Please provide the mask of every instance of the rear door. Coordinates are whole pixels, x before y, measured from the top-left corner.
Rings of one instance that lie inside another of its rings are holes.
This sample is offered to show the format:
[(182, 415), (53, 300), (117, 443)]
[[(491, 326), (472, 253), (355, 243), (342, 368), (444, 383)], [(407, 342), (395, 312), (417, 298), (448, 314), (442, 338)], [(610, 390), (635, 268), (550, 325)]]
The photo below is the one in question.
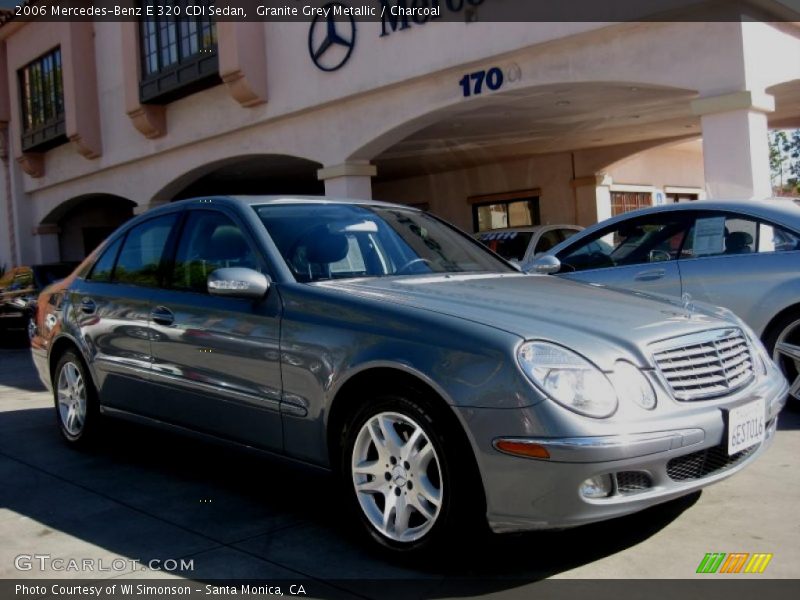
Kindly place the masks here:
[(149, 377), (151, 362), (151, 329), (149, 323), (152, 296), (160, 282), (162, 274), (162, 258), (177, 219), (176, 212), (147, 220), (134, 227), (114, 241), (105, 249), (85, 279), (77, 279), (69, 290), (68, 320), (77, 326), (89, 356), (104, 405), (133, 412), (143, 412), (152, 399)]
[(728, 308), (741, 317), (761, 334), (761, 329), (782, 305), (781, 288), (788, 282), (796, 279), (800, 262), (800, 236), (778, 225), (752, 217), (726, 212), (697, 211), (695, 222), (687, 237), (679, 264), (684, 292), (699, 300)]
[(227, 267), (245, 267), (267, 273), (266, 266), (247, 230), (234, 213), (215, 207), (188, 210), (177, 244), (173, 266), (163, 288), (155, 294), (151, 318), (153, 363), (152, 376), (158, 385), (157, 414), (163, 420), (266, 449), (282, 449), (282, 429), (280, 413), (281, 388), (279, 342), (281, 303), (276, 289), (272, 289), (262, 301), (210, 296), (207, 290), (207, 277), (214, 270)]
[(623, 221), (607, 227), (564, 248), (557, 255), (562, 264), (559, 276), (571, 279), (675, 296), (681, 296), (681, 282), (677, 259), (691, 221), (681, 212), (660, 212)]

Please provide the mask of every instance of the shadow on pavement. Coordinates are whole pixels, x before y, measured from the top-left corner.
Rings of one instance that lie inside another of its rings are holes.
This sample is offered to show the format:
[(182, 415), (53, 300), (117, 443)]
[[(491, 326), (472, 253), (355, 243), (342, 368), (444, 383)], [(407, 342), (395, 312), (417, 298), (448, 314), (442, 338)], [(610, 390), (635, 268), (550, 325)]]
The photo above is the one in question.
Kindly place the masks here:
[(0, 334), (0, 388), (13, 388), (29, 392), (38, 392), (46, 389), (39, 379), (29, 352), (27, 336), (20, 340), (17, 336), (9, 337), (5, 334)]
[[(637, 544), (658, 532), (695, 503), (700, 493), (624, 518), (560, 532), (475, 537), (469, 544), (421, 561), (384, 557), (367, 544), (345, 512), (331, 477), (326, 473), (210, 443), (121, 422), (107, 422), (101, 442), (92, 452), (71, 450), (59, 439), (51, 408), (0, 411), (0, 505), (41, 525), (37, 547), (16, 549), (29, 552), (48, 551), (48, 536), (58, 531), (117, 556), (133, 558), (145, 563), (151, 559), (195, 557), (195, 571), (183, 575), (198, 581), (231, 578), (311, 577), (325, 581), (349, 579), (351, 584), (332, 588), (330, 596), (361, 589), (359, 579), (439, 582), (419, 597), (466, 596), (515, 588), (601, 558)], [(87, 546), (76, 546), (79, 559), (85, 555)]]
[(26, 334), (17, 332), (10, 333), (6, 331), (0, 331), (0, 351), (7, 349), (10, 350), (26, 349), (29, 345), (29, 341)]
[(781, 412), (778, 419), (778, 425), (777, 430), (782, 431), (796, 430), (800, 429), (800, 400), (790, 398), (787, 402), (786, 407)]

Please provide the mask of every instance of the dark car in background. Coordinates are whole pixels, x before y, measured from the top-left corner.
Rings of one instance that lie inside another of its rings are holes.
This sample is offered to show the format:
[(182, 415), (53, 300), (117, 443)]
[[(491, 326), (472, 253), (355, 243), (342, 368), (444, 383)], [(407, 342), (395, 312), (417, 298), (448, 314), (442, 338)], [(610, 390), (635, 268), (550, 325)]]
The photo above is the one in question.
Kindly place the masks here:
[(74, 262), (57, 263), (15, 267), (9, 270), (0, 277), (0, 335), (5, 337), (27, 331), (33, 315), (37, 297), (42, 290), (52, 283), (66, 277), (77, 267), (78, 263)]

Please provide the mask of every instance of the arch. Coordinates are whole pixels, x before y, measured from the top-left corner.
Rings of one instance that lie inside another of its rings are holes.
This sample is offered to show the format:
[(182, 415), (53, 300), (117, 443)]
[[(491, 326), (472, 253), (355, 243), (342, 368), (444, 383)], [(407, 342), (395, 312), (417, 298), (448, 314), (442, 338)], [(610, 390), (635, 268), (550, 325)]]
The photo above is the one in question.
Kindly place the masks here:
[(305, 194), (315, 195), (323, 193), (324, 185), (316, 179), (316, 171), (323, 166), (315, 161), (295, 156), (280, 154), (247, 154), (222, 159), (199, 165), (185, 172), (168, 183), (153, 196), (151, 204), (156, 205), (201, 195), (232, 194)]
[(430, 143), (433, 139), (446, 151), (460, 145), (470, 145), (472, 149), (485, 155), (489, 148), (503, 146), (524, 147), (526, 142), (539, 142), (545, 152), (565, 151), (592, 145), (601, 131), (610, 136), (603, 146), (634, 142), (633, 132), (642, 130), (641, 140), (647, 139), (643, 126), (653, 129), (655, 124), (664, 123), (654, 137), (648, 130), (650, 138), (674, 138), (687, 135), (685, 127), (695, 121), (690, 110), (690, 101), (698, 95), (696, 90), (643, 83), (636, 81), (599, 81), (570, 81), (523, 85), (511, 84), (503, 90), (466, 99), (449, 95), (434, 105), (410, 101), (399, 94), (390, 103), (393, 111), (384, 106), (381, 130), (356, 143), (347, 161), (386, 159), (389, 151), (399, 147), (410, 151), (419, 146), (435, 151)]
[(118, 195), (99, 192), (100, 193), (88, 193), (73, 197), (61, 203), (50, 211), (45, 217), (41, 219), (40, 225), (57, 225), (62, 218), (70, 212), (78, 208), (83, 204), (96, 202), (102, 200), (128, 205), (132, 211), (137, 204), (133, 201)]
[(635, 143), (595, 149), (588, 149), (575, 152), (575, 159), (576, 171), (578, 175), (590, 175), (607, 172), (624, 163), (648, 152), (660, 149), (666, 149), (684, 144), (688, 142), (702, 139), (695, 133), (687, 135), (666, 139), (647, 140)]
[(136, 203), (126, 198), (112, 194), (98, 193), (91, 193), (70, 198), (53, 209), (40, 221), (40, 232), (57, 234), (59, 257), (61, 261), (79, 261), (84, 258), (109, 235), (122, 224), (133, 216)]

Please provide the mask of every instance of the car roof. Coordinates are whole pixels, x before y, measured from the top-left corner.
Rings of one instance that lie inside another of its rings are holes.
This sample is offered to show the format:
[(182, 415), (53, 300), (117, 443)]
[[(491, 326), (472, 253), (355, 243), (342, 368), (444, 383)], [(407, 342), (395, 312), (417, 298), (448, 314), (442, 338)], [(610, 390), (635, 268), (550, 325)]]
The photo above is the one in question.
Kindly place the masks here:
[(227, 200), (237, 204), (244, 205), (295, 204), (340, 204), (359, 205), (378, 206), (419, 210), (410, 206), (397, 203), (392, 203), (374, 200), (343, 198), (323, 196), (299, 195), (232, 195), (228, 196), (216, 196), (209, 198), (195, 198), (173, 203), (174, 204), (185, 203), (190, 204), (214, 199)]
[[(734, 212), (774, 221), (800, 229), (800, 200), (792, 198), (770, 198), (761, 200), (700, 200), (645, 208), (634, 211), (627, 212), (602, 222), (605, 225), (639, 216), (653, 213), (670, 212), (698, 211), (702, 210)], [(597, 228), (595, 224), (591, 229)]]
[(545, 225), (522, 226), (488, 230), (480, 232), (475, 235), (480, 235), (511, 232), (536, 232), (548, 229), (558, 229), (563, 228), (581, 230), (583, 227), (573, 224), (549, 224)]

